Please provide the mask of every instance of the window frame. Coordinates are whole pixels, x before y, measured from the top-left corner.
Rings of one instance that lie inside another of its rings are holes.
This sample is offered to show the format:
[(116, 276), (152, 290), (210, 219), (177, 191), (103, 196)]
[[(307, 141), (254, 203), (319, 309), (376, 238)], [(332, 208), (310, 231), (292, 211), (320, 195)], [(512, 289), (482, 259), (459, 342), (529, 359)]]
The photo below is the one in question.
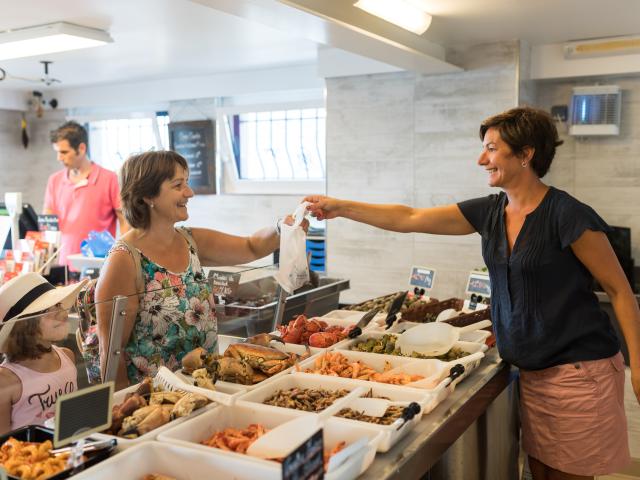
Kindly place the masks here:
[[(106, 165), (103, 157), (92, 155), (97, 152), (94, 145), (95, 139), (92, 143), (90, 123), (117, 120), (124, 120), (131, 121), (145, 119), (151, 120), (154, 143), (149, 149), (160, 150), (166, 149), (162, 143), (158, 121), (158, 117), (166, 117), (170, 120), (169, 112), (165, 108), (153, 111), (140, 111), (124, 113), (105, 113), (89, 116), (82, 118), (82, 123), (86, 129), (89, 136), (89, 146), (88, 155), (90, 159), (104, 168), (117, 172), (121, 165), (114, 170), (112, 168), (114, 165), (110, 163)], [(141, 152), (133, 151), (126, 155), (127, 157), (132, 154)], [(168, 142), (168, 128), (166, 129), (167, 140)], [(122, 161), (127, 160), (124, 157)], [(166, 148), (169, 148), (167, 143)]]
[(292, 180), (246, 179), (241, 178), (235, 155), (233, 151), (232, 134), (229, 120), (230, 116), (246, 113), (257, 113), (292, 110), (310, 108), (326, 108), (323, 101), (315, 100), (293, 102), (253, 105), (222, 106), (217, 108), (216, 112), (217, 118), (217, 134), (218, 138), (217, 169), (220, 174), (220, 192), (224, 194), (252, 194), (275, 195), (296, 195), (325, 194), (327, 185), (326, 174), (326, 152), (325, 155), (325, 178), (320, 180), (290, 179)]

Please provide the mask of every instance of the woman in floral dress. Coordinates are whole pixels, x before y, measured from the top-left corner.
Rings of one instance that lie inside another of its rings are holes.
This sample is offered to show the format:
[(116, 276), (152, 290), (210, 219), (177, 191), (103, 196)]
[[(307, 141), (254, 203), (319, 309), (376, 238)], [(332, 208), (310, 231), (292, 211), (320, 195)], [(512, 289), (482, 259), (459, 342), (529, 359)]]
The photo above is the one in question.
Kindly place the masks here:
[(208, 229), (175, 228), (175, 223), (188, 220), (187, 203), (194, 194), (188, 183), (189, 170), (186, 160), (177, 153), (169, 151), (155, 151), (132, 156), (124, 164), (121, 171), (121, 192), (123, 213), (132, 227), (111, 250), (102, 269), (96, 290), (98, 329), (103, 374), (109, 335), (112, 304), (109, 300), (117, 295), (128, 296), (123, 337), (124, 354), (118, 368), (116, 384), (117, 388), (136, 383), (146, 376), (153, 375), (161, 365), (176, 371), (183, 356), (196, 347), (202, 347), (211, 352), (217, 351), (217, 325), (211, 287), (202, 270), (202, 266), (243, 264), (268, 255), (279, 247), (279, 227), (264, 228), (247, 237), (235, 236)]

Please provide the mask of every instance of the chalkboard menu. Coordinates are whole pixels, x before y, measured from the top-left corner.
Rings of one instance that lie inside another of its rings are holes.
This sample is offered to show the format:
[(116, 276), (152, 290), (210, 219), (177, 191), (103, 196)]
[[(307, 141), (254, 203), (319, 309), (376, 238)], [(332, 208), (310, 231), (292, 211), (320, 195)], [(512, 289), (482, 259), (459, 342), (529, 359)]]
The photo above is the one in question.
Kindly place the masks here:
[(189, 168), (189, 184), (195, 193), (206, 194), (216, 194), (214, 122), (210, 120), (203, 121), (171, 122), (169, 126), (170, 148), (184, 157), (187, 161)]

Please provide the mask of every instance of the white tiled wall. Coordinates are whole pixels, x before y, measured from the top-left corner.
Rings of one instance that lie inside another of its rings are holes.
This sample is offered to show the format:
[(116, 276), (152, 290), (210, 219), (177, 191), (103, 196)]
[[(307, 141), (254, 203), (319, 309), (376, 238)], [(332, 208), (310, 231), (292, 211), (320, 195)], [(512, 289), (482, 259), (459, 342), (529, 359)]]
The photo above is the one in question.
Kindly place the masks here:
[(21, 191), (23, 195), (23, 201), (31, 203), (37, 212), (41, 211), (44, 198), (44, 193), (48, 176), (60, 168), (53, 150), (49, 141), (49, 132), (64, 122), (64, 112), (47, 110), (42, 118), (37, 118), (32, 114), (27, 115), (29, 142), (28, 149), (24, 148), (21, 141), (21, 130), (20, 125), (21, 113), (17, 111), (0, 110), (0, 168), (2, 172), (0, 176), (0, 199), (4, 200), (4, 193), (10, 191)]
[[(333, 196), (377, 203), (399, 203), (425, 207), (455, 202), (487, 194), (486, 177), (475, 162), (481, 146), (477, 129), (484, 118), (517, 104), (517, 63), (519, 44), (514, 43), (483, 45), (452, 53), (450, 60), (466, 68), (465, 72), (447, 75), (425, 76), (409, 73), (398, 73), (331, 79), (327, 81), (327, 137), (328, 193)], [(411, 265), (423, 265), (437, 269), (436, 284), (432, 294), (439, 298), (462, 295), (469, 270), (482, 266), (479, 237), (475, 235), (461, 238), (391, 233), (341, 219), (328, 223), (327, 265), (331, 276), (351, 278), (351, 288), (340, 297), (346, 301), (356, 301), (402, 288), (406, 285)]]
[(562, 138), (565, 143), (559, 147), (549, 175), (549, 182), (567, 191), (592, 207), (609, 223), (613, 225), (631, 227), (632, 253), (637, 265), (640, 259), (640, 76), (628, 76), (624, 77), (602, 77), (580, 80), (545, 82), (538, 90), (538, 105), (549, 110), (552, 105), (569, 105), (572, 87), (580, 85), (609, 84), (619, 85), (622, 89), (621, 123), (619, 136), (576, 138), (563, 133)]

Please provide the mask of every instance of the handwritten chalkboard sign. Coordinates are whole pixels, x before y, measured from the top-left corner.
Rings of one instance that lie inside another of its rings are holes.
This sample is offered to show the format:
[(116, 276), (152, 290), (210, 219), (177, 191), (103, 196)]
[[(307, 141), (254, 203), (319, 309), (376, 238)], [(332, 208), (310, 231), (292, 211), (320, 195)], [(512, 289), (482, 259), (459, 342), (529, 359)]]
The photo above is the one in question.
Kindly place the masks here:
[(169, 126), (170, 148), (184, 157), (187, 161), (189, 168), (189, 184), (196, 194), (216, 194), (214, 122), (210, 120), (203, 121), (171, 122)]
[(114, 381), (101, 384), (86, 388), (58, 397), (55, 406), (55, 417), (54, 444), (55, 448), (70, 442), (87, 436), (92, 433), (104, 430), (111, 425), (112, 417), (112, 406), (114, 387)]
[(212, 284), (213, 294), (225, 297), (237, 294), (236, 293), (238, 288), (241, 275), (240, 273), (235, 273), (211, 270), (209, 273), (209, 278)]

